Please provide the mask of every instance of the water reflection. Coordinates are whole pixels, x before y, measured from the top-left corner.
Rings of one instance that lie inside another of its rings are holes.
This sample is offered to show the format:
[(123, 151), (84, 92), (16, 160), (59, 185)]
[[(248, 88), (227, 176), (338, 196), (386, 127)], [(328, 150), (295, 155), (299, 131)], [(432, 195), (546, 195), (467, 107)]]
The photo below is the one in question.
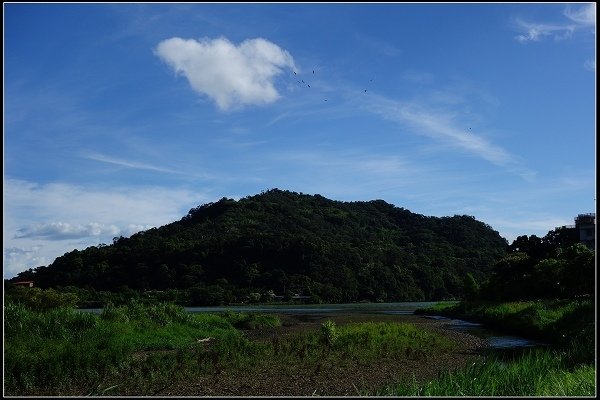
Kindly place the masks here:
[(482, 324), (440, 316), (424, 316), (427, 318), (439, 320), (447, 320), (447, 328), (467, 332), (475, 336), (485, 339), (488, 347), (492, 349), (514, 349), (546, 346), (548, 345), (537, 341), (516, 336), (500, 334), (499, 333), (484, 327)]

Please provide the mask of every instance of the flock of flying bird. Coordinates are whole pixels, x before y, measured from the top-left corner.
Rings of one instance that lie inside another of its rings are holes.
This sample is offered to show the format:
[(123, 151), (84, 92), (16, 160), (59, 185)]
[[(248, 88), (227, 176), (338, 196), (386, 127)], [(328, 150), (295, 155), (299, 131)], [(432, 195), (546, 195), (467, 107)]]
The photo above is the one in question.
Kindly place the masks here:
[[(300, 85), (306, 85), (307, 89), (311, 87), (309, 83), (306, 82), (302, 79), (296, 81)], [(295, 77), (296, 77), (297, 79), (298, 75), (296, 71), (293, 71)], [(364, 93), (366, 93), (368, 89), (364, 89)], [(312, 72), (313, 76), (315, 73), (315, 72), (313, 69)], [(328, 101), (327, 97), (326, 99), (325, 97), (324, 101)], [(373, 82), (372, 78), (369, 82)]]
[[(299, 78), (297, 71), (293, 71), (294, 77), (299, 85), (306, 85), (307, 89), (311, 87), (309, 83), (305, 82), (305, 80), (300, 78), (301, 79), (297, 79)], [(472, 133), (472, 129), (473, 128), (469, 127), (469, 133)], [(312, 75), (314, 75), (315, 74), (315, 70), (312, 70)], [(370, 83), (372, 83), (374, 79), (370, 79)], [(364, 89), (364, 93), (367, 93), (367, 89)], [(326, 102), (329, 100), (326, 98), (323, 100)]]

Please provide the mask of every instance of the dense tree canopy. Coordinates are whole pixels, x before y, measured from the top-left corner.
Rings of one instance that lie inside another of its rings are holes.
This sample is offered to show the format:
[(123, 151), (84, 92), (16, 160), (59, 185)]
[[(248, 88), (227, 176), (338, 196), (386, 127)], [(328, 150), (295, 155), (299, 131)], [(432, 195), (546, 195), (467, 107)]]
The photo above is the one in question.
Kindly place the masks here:
[(550, 298), (561, 299), (595, 295), (595, 251), (580, 243), (575, 229), (561, 227), (551, 231), (543, 238), (535, 236), (520, 236), (509, 246), (507, 255), (496, 263), (492, 269), (492, 273), (481, 290), (480, 296), (486, 299), (501, 300), (516, 300)]
[(364, 202), (343, 202), (330, 200), (318, 195), (308, 195), (274, 189), (238, 200), (225, 198), (193, 209), (179, 221), (160, 227), (137, 233), (128, 238), (115, 238), (112, 244), (89, 247), (83, 251), (75, 250), (57, 258), (52, 264), (21, 273), (15, 280), (32, 279), (41, 288), (72, 286), (105, 291), (187, 290), (194, 304), (215, 304), (239, 301), (268, 293), (289, 297), (295, 295), (310, 296), (313, 301), (331, 302), (432, 300), (463, 297), (467, 280), (471, 291), (476, 281), (481, 283), (491, 272), (491, 267), (505, 255), (508, 243), (492, 228), (470, 216), (429, 217), (413, 213), (380, 200)]

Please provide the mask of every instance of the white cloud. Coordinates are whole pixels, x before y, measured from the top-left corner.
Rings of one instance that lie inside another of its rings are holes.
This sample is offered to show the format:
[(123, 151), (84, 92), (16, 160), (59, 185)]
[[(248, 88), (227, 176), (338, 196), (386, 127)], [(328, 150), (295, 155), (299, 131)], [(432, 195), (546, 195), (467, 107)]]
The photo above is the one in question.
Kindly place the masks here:
[(585, 5), (578, 9), (573, 9), (571, 5), (567, 5), (567, 7), (563, 12), (565, 16), (580, 25), (587, 26), (595, 26), (596, 22), (596, 3), (591, 3)]
[(10, 219), (16, 215), (21, 220), (27, 219), (37, 223), (61, 221), (75, 225), (86, 225), (92, 220), (100, 224), (123, 226), (130, 223), (149, 224), (162, 223), (165, 217), (172, 218), (180, 217), (181, 207), (185, 204), (193, 205), (204, 198), (203, 194), (196, 194), (188, 190), (156, 187), (90, 187), (59, 183), (40, 184), (16, 179), (6, 178), (4, 184), (4, 197), (5, 217)]
[(596, 61), (594, 60), (586, 60), (584, 63), (584, 68), (592, 72), (594, 72), (596, 69)]
[(274, 85), (274, 78), (281, 73), (284, 68), (295, 69), (294, 60), (290, 54), (273, 43), (261, 38), (248, 39), (236, 46), (224, 37), (214, 39), (204, 38), (197, 40), (174, 37), (160, 42), (155, 50), (155, 54), (170, 66), (178, 74), (183, 74), (188, 80), (193, 90), (206, 95), (216, 102), (217, 106), (223, 110), (242, 105), (257, 105), (271, 103), (280, 97)]
[(515, 37), (519, 42), (524, 43), (531, 41), (539, 41), (548, 36), (552, 36), (556, 39), (563, 39), (570, 36), (577, 27), (574, 25), (556, 25), (537, 23), (532, 23), (519, 20), (517, 22), (520, 28), (526, 32)]
[(19, 229), (14, 238), (44, 238), (50, 240), (57, 240), (81, 238), (93, 237), (95, 236), (118, 235), (121, 231), (116, 225), (106, 225), (93, 222), (83, 225), (75, 225), (63, 222), (52, 222), (29, 225)]
[(76, 248), (81, 249), (103, 243), (111, 243), (114, 236), (129, 236), (136, 232), (164, 225), (180, 219), (192, 208), (207, 202), (207, 195), (189, 190), (157, 187), (88, 187), (59, 183), (40, 184), (16, 179), (6, 178), (4, 182), (4, 222), (3, 226), (4, 264), (4, 277), (10, 277), (21, 271), (51, 262), (57, 257)]
[(3, 260), (4, 264), (3, 269), (5, 278), (14, 276), (18, 273), (26, 270), (34, 266), (38, 266), (46, 264), (48, 260), (40, 254), (42, 246), (33, 246), (29, 248), (12, 247), (4, 248)]
[(516, 40), (522, 43), (534, 41), (539, 41), (547, 37), (551, 37), (555, 39), (564, 39), (570, 37), (577, 30), (591, 28), (595, 35), (596, 15), (596, 10), (595, 3), (591, 3), (575, 9), (572, 5), (568, 5), (563, 12), (563, 15), (569, 19), (569, 22), (555, 24), (528, 22), (519, 19), (516, 21), (518, 28), (525, 33), (515, 36)]

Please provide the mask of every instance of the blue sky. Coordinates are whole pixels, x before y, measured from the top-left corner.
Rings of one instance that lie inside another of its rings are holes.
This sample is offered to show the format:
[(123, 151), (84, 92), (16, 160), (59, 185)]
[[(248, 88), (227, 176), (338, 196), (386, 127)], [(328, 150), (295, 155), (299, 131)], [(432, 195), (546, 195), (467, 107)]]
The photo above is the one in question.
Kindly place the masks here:
[(290, 4), (34, 4), (4, 3), (4, 256), (4, 278), (52, 262), (67, 251), (112, 242), (112, 238), (180, 220), (191, 208), (226, 197), (242, 198), (274, 187), (346, 201), (382, 200), (426, 216), (471, 215), (493, 227), (510, 242), (520, 235), (544, 235), (555, 227), (573, 223), (576, 214), (595, 212), (596, 34), (594, 3), (564, 4), (390, 4)]

